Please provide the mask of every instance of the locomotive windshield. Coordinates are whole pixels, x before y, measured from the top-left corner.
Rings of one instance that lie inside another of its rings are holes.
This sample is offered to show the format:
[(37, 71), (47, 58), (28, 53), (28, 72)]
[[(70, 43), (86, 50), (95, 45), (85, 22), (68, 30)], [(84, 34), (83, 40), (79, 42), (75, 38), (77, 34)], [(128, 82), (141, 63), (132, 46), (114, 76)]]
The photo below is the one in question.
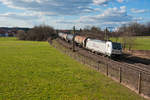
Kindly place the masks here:
[(112, 42), (112, 48), (114, 49), (121, 50), (122, 48), (121, 44), (119, 43)]

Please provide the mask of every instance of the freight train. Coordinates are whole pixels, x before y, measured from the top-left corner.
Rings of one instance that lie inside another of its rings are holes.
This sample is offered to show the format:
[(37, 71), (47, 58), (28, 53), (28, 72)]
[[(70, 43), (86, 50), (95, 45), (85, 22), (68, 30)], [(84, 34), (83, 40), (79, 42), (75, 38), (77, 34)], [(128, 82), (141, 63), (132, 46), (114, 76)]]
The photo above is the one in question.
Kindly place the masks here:
[(74, 36), (73, 34), (59, 33), (58, 32), (58, 37), (59, 37), (64, 40), (68, 42), (73, 42), (73, 39), (77, 45), (82, 47), (93, 52), (105, 55), (111, 57), (118, 56), (122, 55), (122, 47), (120, 43), (109, 41), (104, 41), (96, 39), (95, 39), (88, 37), (77, 35)]

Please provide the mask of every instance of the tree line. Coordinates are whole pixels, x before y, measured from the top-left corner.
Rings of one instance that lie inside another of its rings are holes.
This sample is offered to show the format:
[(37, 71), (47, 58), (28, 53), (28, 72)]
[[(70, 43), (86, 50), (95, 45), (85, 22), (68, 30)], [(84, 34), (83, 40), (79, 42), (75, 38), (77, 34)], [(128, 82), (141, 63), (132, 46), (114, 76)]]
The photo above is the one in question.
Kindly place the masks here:
[(107, 28), (103, 30), (101, 28), (93, 26), (92, 27), (88, 26), (83, 29), (81, 29), (79, 30), (80, 34), (88, 35), (93, 37), (97, 37), (98, 35), (98, 38), (104, 39), (108, 39), (110, 37), (120, 37), (125, 35), (126, 37), (127, 35), (134, 36), (150, 36), (150, 22), (146, 24), (140, 24), (136, 22), (134, 23), (125, 24), (121, 26), (116, 30), (112, 31), (108, 31), (110, 30)]
[(115, 37), (115, 42), (119, 42), (117, 41), (121, 38), (122, 41), (121, 41), (123, 49), (127, 49), (127, 47), (129, 51), (130, 50), (132, 49), (134, 45), (136, 45), (134, 36), (150, 36), (150, 22), (146, 24), (140, 24), (136, 22), (135, 23), (131, 23), (120, 26), (117, 30), (113, 31), (109, 31), (109, 29), (107, 28), (103, 30), (101, 28), (93, 26), (91, 27), (88, 26), (83, 29), (80, 29), (79, 31), (80, 35), (82, 35), (95, 38), (103, 40), (110, 40), (112, 36), (114, 39)]
[(56, 32), (53, 27), (46, 25), (39, 25), (41, 26), (36, 26), (26, 32), (22, 30), (18, 30), (17, 32), (17, 36), (20, 40), (24, 40), (39, 41), (45, 41), (49, 38), (56, 38), (57, 36)]
[(127, 50), (131, 50), (132, 49), (135, 44), (136, 46), (135, 40), (136, 42), (136, 38), (133, 37), (138, 36), (150, 36), (150, 22), (145, 24), (140, 24), (136, 22), (132, 23), (131, 23), (123, 25), (116, 30), (116, 31), (111, 33), (111, 37), (115, 37), (116, 41), (117, 42), (120, 36), (122, 39), (122, 45), (124, 49), (127, 48), (129, 49)]
[[(146, 24), (133, 23), (131, 23), (124, 25), (120, 26), (117, 30), (113, 31), (109, 31), (107, 28), (103, 30), (99, 27), (94, 26), (90, 27), (91, 26), (86, 26), (85, 28), (78, 30), (76, 30), (76, 33), (80, 35), (85, 36), (102, 40), (110, 40), (111, 37), (115, 38), (115, 40), (117, 43), (120, 37), (122, 38), (122, 44), (123, 48), (127, 48), (127, 46), (130, 51), (134, 44), (135, 39), (132, 37), (137, 36), (150, 36), (150, 22)], [(57, 34), (58, 30), (56, 30), (52, 27), (47, 25), (38, 25), (40, 26), (36, 26), (27, 31), (19, 30), (17, 32), (17, 37), (21, 40), (26, 40), (39, 41), (43, 41), (47, 40), (50, 41), (56, 38), (57, 38)], [(67, 33), (73, 33), (73, 30), (69, 30), (71, 31)]]

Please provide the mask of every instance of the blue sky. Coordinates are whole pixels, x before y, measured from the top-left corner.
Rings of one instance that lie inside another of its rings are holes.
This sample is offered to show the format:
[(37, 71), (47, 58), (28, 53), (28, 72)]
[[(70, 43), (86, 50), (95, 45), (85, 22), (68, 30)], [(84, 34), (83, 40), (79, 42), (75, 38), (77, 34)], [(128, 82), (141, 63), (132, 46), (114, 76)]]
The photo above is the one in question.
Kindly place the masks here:
[(109, 27), (117, 27), (123, 24), (128, 24), (126, 23), (134, 22), (145, 23), (150, 22), (150, 0), (0, 0), (0, 27), (32, 27), (36, 25), (45, 24), (50, 25), (55, 28), (60, 29), (70, 29), (75, 25), (78, 29), (81, 28), (88, 26)]

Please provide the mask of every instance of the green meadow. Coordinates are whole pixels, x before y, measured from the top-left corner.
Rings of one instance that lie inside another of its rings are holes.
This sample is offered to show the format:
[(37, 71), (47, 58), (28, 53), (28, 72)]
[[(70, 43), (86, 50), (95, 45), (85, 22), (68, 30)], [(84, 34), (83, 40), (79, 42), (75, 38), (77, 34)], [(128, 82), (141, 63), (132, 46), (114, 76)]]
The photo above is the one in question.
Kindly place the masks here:
[[(150, 50), (150, 36), (139, 36), (135, 37), (132, 37), (134, 41), (133, 40), (134, 44), (132, 49), (135, 50)], [(121, 42), (122, 44), (122, 38), (120, 38), (119, 37), (118, 42)], [(115, 38), (111, 38), (112, 41), (116, 41), (116, 39)]]
[(145, 100), (135, 93), (131, 91), (127, 88), (114, 81), (102, 74), (74, 60), (51, 46), (46, 42), (24, 41), (17, 40), (16, 38), (0, 38), (0, 100)]

